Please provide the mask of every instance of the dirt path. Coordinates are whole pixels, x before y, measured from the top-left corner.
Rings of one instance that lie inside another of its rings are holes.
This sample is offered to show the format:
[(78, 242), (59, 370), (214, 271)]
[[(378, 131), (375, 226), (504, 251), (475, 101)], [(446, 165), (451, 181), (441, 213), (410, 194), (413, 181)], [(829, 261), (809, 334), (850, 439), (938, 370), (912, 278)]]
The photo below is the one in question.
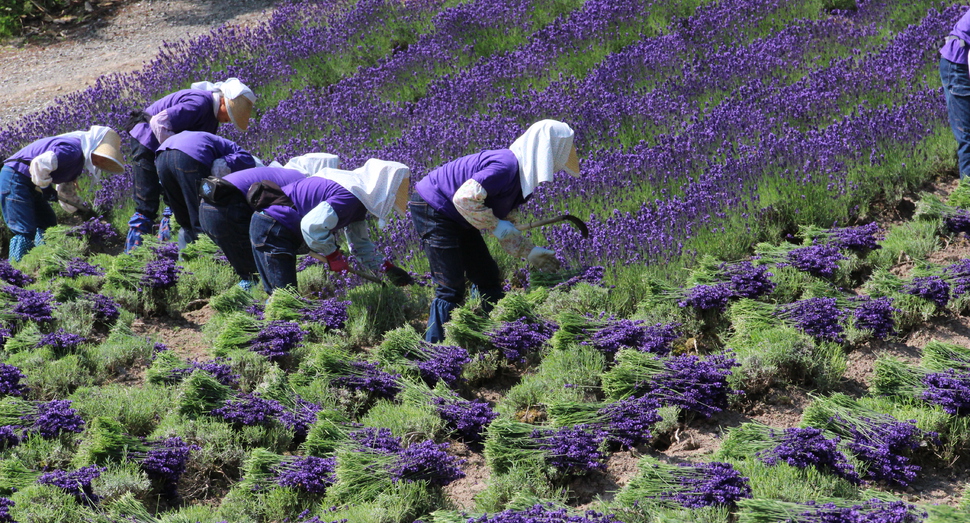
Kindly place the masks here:
[(122, 6), (112, 18), (96, 21), (65, 34), (63, 41), (45, 45), (0, 45), (0, 127), (7, 126), (22, 115), (48, 107), (54, 98), (86, 87), (103, 74), (138, 70), (155, 55), (162, 44), (203, 34), (224, 23), (248, 25), (267, 19), (278, 0), (143, 0)]

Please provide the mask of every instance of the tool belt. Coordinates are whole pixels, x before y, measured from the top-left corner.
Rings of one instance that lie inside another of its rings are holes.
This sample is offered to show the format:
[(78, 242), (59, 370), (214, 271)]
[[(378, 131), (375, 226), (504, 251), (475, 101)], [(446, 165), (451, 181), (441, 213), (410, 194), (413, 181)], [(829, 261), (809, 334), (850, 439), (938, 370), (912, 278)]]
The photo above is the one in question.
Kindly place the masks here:
[(284, 193), (278, 184), (269, 180), (264, 180), (253, 184), (249, 188), (246, 198), (250, 205), (257, 211), (261, 211), (270, 206), (277, 205), (297, 209), (292, 200)]
[(237, 200), (246, 200), (246, 195), (237, 187), (233, 184), (221, 178), (212, 176), (202, 179), (199, 183), (199, 194), (204, 201), (214, 206), (221, 207), (227, 206)]

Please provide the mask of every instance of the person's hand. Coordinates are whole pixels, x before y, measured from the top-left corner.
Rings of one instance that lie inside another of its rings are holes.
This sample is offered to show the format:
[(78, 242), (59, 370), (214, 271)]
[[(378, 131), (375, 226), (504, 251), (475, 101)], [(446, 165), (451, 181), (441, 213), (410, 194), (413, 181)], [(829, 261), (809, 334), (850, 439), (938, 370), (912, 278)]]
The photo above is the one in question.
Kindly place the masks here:
[(515, 236), (516, 235), (521, 236), (521, 231), (518, 230), (512, 222), (505, 220), (499, 220), (493, 232), (493, 234), (497, 239), (501, 241), (511, 236)]
[(530, 252), (528, 256), (528, 260), (537, 270), (545, 272), (557, 272), (560, 267), (560, 262), (557, 260), (553, 251), (540, 247), (534, 247)]
[(341, 251), (338, 249), (329, 255), (325, 256), (330, 270), (336, 272), (345, 272), (350, 269), (349, 263), (347, 259)]
[[(78, 201), (77, 194), (77, 182), (68, 182), (55, 185), (58, 197), (62, 197), (69, 201)], [(70, 214), (76, 213), (79, 209), (76, 207), (65, 202), (59, 199), (59, 203), (63, 210), (64, 210)]]
[(396, 266), (389, 261), (385, 260), (381, 267), (381, 272), (385, 273), (387, 280), (394, 285), (400, 287), (412, 284), (414, 281), (408, 272)]

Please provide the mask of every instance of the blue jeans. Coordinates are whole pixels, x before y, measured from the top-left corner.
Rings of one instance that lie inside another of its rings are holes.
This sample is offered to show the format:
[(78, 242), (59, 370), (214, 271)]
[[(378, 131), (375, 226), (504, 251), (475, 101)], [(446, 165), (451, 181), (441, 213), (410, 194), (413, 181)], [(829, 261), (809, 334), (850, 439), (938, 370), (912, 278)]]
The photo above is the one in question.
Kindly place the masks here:
[(249, 235), (250, 227), (253, 211), (241, 193), (229, 205), (216, 207), (204, 201), (200, 205), (198, 213), (202, 229), (224, 253), (235, 272), (243, 280), (253, 280), (258, 272)]
[(210, 175), (211, 167), (203, 164), (182, 151), (176, 150), (165, 150), (158, 154), (156, 161), (157, 173), (166, 201), (171, 209), (176, 222), (180, 225), (180, 248), (197, 240), (202, 231), (199, 218), (199, 207), (200, 203), (199, 182)]
[(0, 171), (0, 211), (7, 226), (15, 235), (26, 236), (33, 240), (38, 229), (45, 229), (57, 225), (56, 216), (54, 211), (44, 194), (37, 190), (29, 177), (15, 171), (5, 164)]
[(472, 228), (467, 228), (431, 207), (416, 193), (409, 203), (412, 220), (424, 251), (428, 258), (432, 276), (436, 285), (435, 299), (432, 304), (425, 339), (433, 344), (444, 339), (443, 324), (450, 319), (450, 312), (464, 301), (467, 281), (471, 281), (478, 289), (487, 307), (503, 297), (502, 276), (497, 264), (490, 254), (480, 232)]
[(297, 288), (296, 254), (303, 242), (302, 237), (281, 224), (271, 217), (260, 212), (252, 215), (249, 231), (254, 259), (265, 291), (270, 294), (274, 289), (289, 286)]
[(157, 217), (162, 191), (156, 166), (155, 152), (141, 144), (136, 139), (132, 138), (130, 144), (132, 148), (131, 164), (132, 168), (134, 188), (135, 211), (141, 214), (153, 223)]
[(958, 145), (958, 155), (959, 171), (961, 179), (970, 176), (970, 71), (967, 64), (959, 64), (941, 57), (939, 68), (947, 107), (948, 117), (951, 129)]

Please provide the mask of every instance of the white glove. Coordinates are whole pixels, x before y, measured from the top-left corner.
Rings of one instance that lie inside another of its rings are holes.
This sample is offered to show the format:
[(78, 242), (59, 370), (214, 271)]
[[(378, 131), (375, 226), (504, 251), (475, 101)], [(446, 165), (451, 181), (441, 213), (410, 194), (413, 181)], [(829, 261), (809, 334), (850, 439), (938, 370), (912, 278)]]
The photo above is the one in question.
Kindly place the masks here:
[(231, 173), (231, 170), (224, 158), (218, 158), (214, 160), (211, 169), (211, 175), (216, 177), (221, 178)]
[(556, 259), (554, 251), (536, 246), (530, 252), (527, 258), (530, 264), (532, 264), (537, 270), (547, 272), (554, 272), (558, 271), (560, 267), (560, 262)]
[(54, 151), (46, 151), (32, 160), (29, 166), (29, 172), (33, 183), (40, 188), (47, 188), (52, 182), (50, 174), (58, 168), (58, 161)]
[(521, 231), (516, 228), (512, 222), (505, 220), (499, 220), (493, 232), (494, 236), (501, 241), (510, 236), (511, 235), (521, 235)]
[[(76, 181), (57, 184), (56, 189), (58, 196), (62, 196), (73, 201), (77, 201), (77, 190), (78, 186)], [(77, 212), (77, 208), (64, 202), (59, 200), (60, 207), (70, 214)]]

